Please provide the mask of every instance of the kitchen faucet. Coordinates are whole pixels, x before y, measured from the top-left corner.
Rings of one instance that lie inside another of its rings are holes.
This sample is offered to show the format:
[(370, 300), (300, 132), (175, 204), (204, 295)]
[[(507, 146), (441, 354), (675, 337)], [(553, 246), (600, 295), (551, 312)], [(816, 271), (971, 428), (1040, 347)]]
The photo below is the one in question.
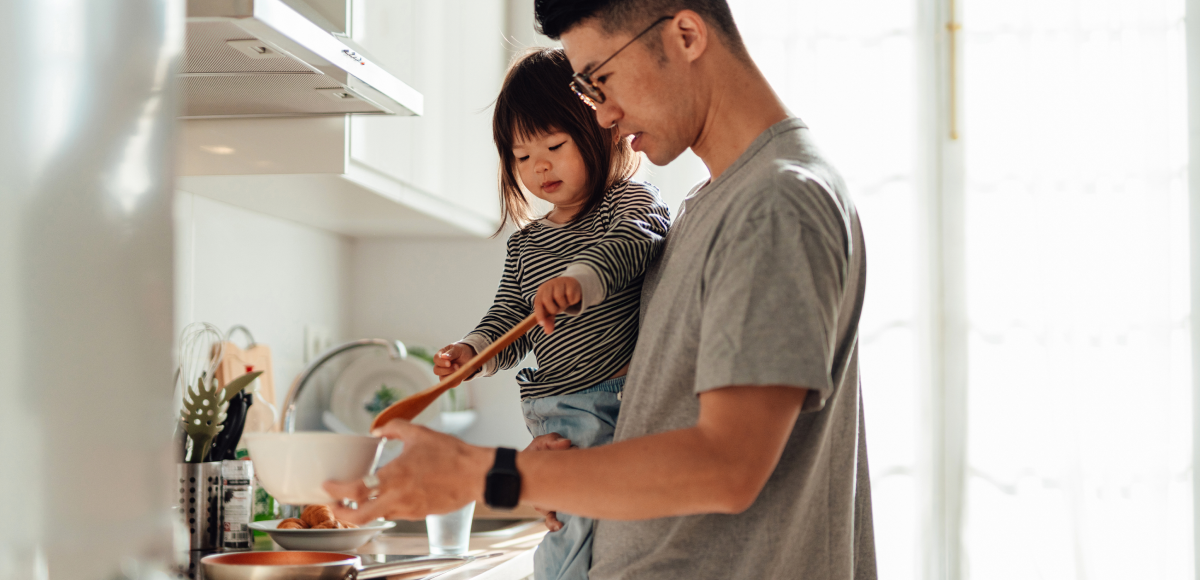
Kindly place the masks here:
[(289, 390), (284, 402), (284, 411), (280, 421), (280, 429), (284, 432), (294, 432), (296, 404), (305, 386), (319, 367), (337, 355), (347, 351), (363, 347), (370, 347), (374, 346), (386, 348), (391, 358), (397, 360), (407, 359), (408, 353), (404, 344), (397, 340), (375, 339), (358, 339), (332, 348), (319, 355), (297, 376)]

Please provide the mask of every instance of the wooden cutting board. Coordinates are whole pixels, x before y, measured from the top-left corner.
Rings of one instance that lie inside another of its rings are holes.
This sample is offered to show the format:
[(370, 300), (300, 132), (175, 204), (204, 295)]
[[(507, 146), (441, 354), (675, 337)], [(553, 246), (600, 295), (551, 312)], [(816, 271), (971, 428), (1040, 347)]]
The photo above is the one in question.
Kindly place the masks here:
[[(257, 343), (243, 349), (233, 342), (224, 342), (223, 357), (215, 374), (219, 384), (224, 385), (248, 372), (257, 371), (264, 372), (259, 378), (260, 390), (248, 412), (244, 433), (278, 431), (277, 420), (271, 407), (276, 405), (270, 347)], [(262, 403), (268, 401), (271, 406)]]

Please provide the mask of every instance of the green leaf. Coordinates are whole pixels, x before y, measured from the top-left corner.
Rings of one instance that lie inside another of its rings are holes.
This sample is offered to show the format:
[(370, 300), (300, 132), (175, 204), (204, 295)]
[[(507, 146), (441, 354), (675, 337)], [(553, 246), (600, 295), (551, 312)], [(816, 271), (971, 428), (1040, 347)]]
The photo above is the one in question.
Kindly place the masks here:
[(376, 416), (392, 404), (400, 399), (398, 391), (389, 387), (383, 383), (378, 390), (374, 393), (372, 400), (363, 407), (374, 416)]

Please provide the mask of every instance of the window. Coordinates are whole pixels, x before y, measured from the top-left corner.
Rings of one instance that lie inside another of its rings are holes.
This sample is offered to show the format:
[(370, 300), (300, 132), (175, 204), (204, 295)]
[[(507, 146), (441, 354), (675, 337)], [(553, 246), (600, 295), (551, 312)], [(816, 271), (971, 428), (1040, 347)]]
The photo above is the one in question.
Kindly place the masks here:
[(962, 540), (967, 577), (973, 579), (1050, 578), (1192, 578), (1191, 419), (1186, 175), (1187, 137), (1183, 3), (1139, 0), (1078, 1), (1064, 0), (964, 0), (962, 40), (965, 279), (966, 399), (966, 486)]

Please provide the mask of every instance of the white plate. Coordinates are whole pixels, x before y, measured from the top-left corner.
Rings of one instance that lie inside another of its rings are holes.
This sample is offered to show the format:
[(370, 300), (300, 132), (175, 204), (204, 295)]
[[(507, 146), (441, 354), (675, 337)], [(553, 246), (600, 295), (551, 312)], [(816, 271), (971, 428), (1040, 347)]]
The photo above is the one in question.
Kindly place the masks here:
[[(425, 362), (413, 359), (395, 360), (383, 353), (370, 352), (351, 363), (336, 381), (330, 400), (330, 412), (344, 425), (354, 432), (363, 435), (369, 434), (371, 424), (377, 413), (366, 408), (375, 400), (375, 395), (384, 385), (395, 391), (397, 401), (434, 385), (439, 381)], [(414, 419), (414, 423), (425, 424), (437, 418), (439, 411), (436, 405), (432, 405)]]
[(344, 551), (355, 550), (373, 539), (383, 531), (394, 527), (396, 523), (389, 521), (373, 521), (358, 528), (342, 529), (277, 529), (277, 525), (284, 520), (268, 520), (250, 523), (250, 528), (268, 533), (274, 541), (287, 550)]

